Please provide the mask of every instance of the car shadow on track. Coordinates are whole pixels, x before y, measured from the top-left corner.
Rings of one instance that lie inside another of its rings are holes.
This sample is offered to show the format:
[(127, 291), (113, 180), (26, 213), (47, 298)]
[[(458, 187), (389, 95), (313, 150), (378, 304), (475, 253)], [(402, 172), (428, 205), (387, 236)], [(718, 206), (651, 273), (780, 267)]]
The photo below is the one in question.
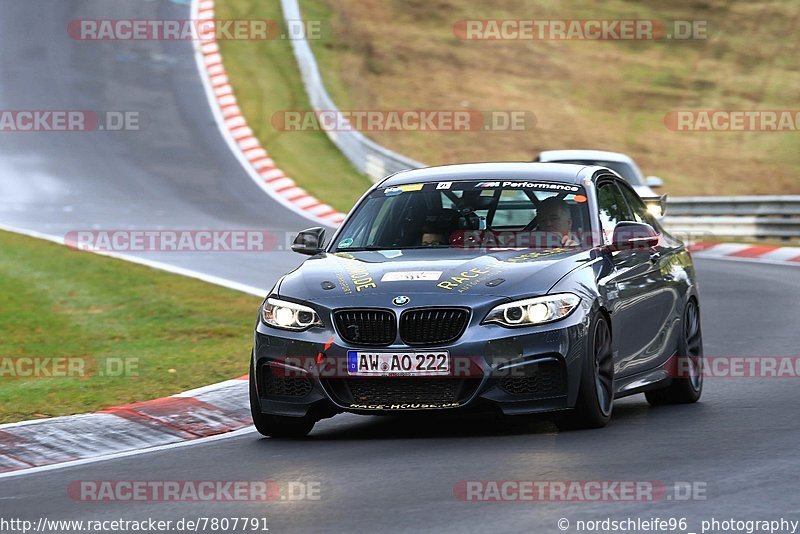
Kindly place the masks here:
[[(462, 438), (556, 434), (560, 432), (552, 421), (552, 416), (542, 415), (505, 417), (493, 414), (411, 414), (407, 415), (367, 416), (340, 415), (320, 422), (309, 436), (298, 441), (325, 441), (403, 439)], [(617, 405), (608, 430), (618, 425), (641, 424), (646, 423), (653, 415), (652, 409), (644, 402), (625, 402)], [(584, 432), (604, 432), (603, 428)]]

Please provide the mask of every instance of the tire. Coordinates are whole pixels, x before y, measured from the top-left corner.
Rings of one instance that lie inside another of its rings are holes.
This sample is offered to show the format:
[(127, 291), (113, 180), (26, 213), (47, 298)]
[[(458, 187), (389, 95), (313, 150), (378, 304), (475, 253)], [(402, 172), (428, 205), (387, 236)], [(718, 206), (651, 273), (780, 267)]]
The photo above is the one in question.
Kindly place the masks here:
[(262, 413), (261, 410), (255, 384), (255, 376), (252, 355), (251, 357), (249, 379), (249, 394), (251, 414), (254, 426), (259, 433), (267, 437), (280, 438), (302, 438), (309, 434), (317, 421), (307, 417), (294, 417), (278, 416)]
[(703, 358), (702, 332), (701, 328), (699, 308), (695, 299), (691, 298), (687, 303), (684, 315), (682, 334), (678, 349), (678, 369), (685, 369), (689, 376), (685, 377), (674, 377), (668, 387), (646, 392), (645, 397), (652, 406), (675, 404), (685, 404), (697, 402), (701, 397), (703, 386), (703, 374), (702, 370)]
[(560, 430), (601, 428), (607, 425), (613, 411), (614, 393), (614, 369), (611, 331), (607, 320), (599, 311), (591, 323), (578, 397), (574, 410), (566, 413), (554, 421)]

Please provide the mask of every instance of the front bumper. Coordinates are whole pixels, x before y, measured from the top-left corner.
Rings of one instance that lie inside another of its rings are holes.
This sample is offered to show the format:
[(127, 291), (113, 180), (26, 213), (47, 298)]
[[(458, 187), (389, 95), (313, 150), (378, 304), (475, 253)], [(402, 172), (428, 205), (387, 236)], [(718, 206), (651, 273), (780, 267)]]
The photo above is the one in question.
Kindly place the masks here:
[(347, 374), (347, 350), (386, 352), (420, 351), (419, 347), (402, 345), (368, 348), (350, 345), (340, 338), (332, 327), (298, 332), (283, 331), (259, 323), (254, 338), (253, 365), (258, 402), (263, 413), (285, 416), (323, 418), (342, 412), (369, 414), (433, 411), (496, 410), (508, 415), (526, 414), (561, 410), (573, 407), (577, 397), (583, 358), (586, 353), (585, 339), (588, 328), (588, 312), (581, 308), (564, 320), (550, 325), (512, 329), (496, 325), (470, 324), (462, 336), (453, 343), (423, 348), (449, 351), (452, 368), (448, 376), (428, 377), (355, 377)]

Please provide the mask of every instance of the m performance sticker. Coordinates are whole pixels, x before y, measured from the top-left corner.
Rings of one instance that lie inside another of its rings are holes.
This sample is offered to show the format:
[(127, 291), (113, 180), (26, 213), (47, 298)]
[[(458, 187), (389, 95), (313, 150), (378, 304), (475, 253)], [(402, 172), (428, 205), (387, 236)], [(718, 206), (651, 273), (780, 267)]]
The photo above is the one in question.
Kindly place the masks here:
[(427, 191), (425, 192), (438, 191), (446, 195), (453, 191), (468, 191), (476, 189), (521, 189), (558, 192), (564, 192), (574, 195), (583, 191), (582, 186), (555, 182), (536, 182), (521, 180), (490, 180), (486, 181), (469, 180), (465, 181), (448, 181), (408, 184), (378, 188), (372, 192), (370, 196), (377, 197), (386, 196), (390, 197), (409, 192)]
[(560, 183), (534, 182), (524, 181), (483, 181), (475, 184), (473, 188), (509, 188), (532, 189), (540, 189), (558, 191), (576, 192), (580, 191), (580, 187), (575, 185)]

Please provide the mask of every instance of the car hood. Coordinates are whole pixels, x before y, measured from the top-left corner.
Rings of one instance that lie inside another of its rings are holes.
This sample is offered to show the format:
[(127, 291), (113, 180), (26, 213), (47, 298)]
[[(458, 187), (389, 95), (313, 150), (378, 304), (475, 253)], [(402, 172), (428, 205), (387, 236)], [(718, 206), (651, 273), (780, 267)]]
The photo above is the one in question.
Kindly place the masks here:
[(399, 295), (428, 294), (440, 296), (443, 302), (453, 302), (468, 296), (504, 296), (509, 297), (545, 293), (564, 276), (590, 259), (589, 250), (562, 249), (491, 250), (471, 251), (460, 249), (419, 249), (398, 251), (362, 252), (323, 254), (308, 259), (299, 268), (285, 276), (278, 288), (279, 296), (304, 300), (319, 301), (330, 299), (341, 300), (342, 296), (366, 298), (370, 295)]

